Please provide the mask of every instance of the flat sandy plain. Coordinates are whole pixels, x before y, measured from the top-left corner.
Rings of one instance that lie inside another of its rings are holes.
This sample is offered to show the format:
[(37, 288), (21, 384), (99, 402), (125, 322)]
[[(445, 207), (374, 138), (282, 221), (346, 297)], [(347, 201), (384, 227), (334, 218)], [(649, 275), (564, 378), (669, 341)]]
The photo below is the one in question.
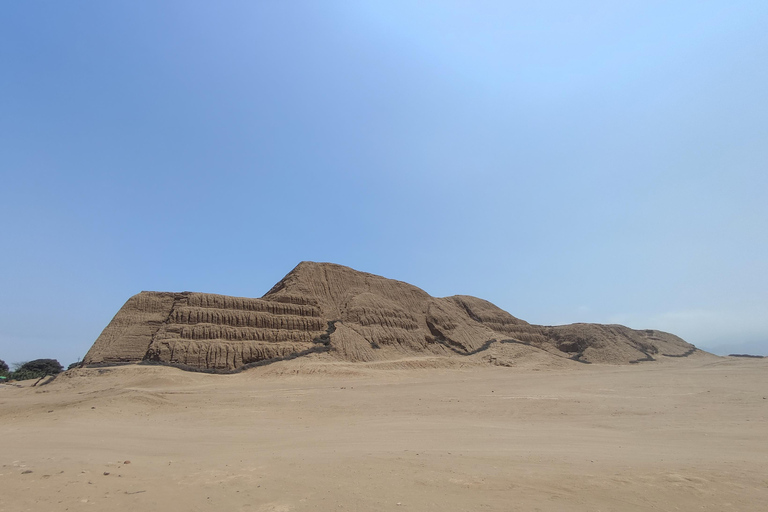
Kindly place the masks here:
[(158, 511), (162, 510), (207, 511), (505, 511), (768, 510), (768, 360), (702, 357), (627, 366), (576, 365), (566, 368), (455, 366), (440, 369), (437, 363), (415, 359), (382, 367), (295, 361), (226, 376), (189, 373), (166, 367), (132, 366), (72, 371), (44, 387), (0, 386), (0, 511)]

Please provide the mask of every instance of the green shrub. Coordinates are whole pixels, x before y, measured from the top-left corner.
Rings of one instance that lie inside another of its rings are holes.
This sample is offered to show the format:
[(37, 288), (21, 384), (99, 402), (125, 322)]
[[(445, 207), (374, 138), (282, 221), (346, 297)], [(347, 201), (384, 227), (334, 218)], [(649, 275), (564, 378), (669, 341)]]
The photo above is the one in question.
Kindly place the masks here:
[(55, 359), (39, 359), (23, 363), (16, 363), (14, 371), (10, 373), (9, 378), (16, 380), (25, 380), (39, 378), (60, 373), (63, 369), (62, 365)]

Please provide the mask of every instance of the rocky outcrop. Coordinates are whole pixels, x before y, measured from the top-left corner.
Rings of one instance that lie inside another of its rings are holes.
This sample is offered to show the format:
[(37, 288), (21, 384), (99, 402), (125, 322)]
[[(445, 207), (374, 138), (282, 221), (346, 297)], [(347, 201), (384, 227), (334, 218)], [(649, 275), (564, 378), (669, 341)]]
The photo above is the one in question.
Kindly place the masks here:
[(659, 357), (683, 357), (697, 349), (676, 336), (658, 331), (639, 331), (616, 325), (578, 324), (552, 327), (532, 325), (511, 315), (487, 301), (469, 296), (434, 298), (416, 286), (328, 263), (302, 262), (260, 299), (187, 292), (179, 293), (143, 292), (129, 299), (102, 333), (84, 359), (84, 364), (91, 365), (151, 361), (210, 371), (230, 371), (245, 367), (322, 352), (335, 359), (351, 361), (372, 361), (396, 359), (422, 354), (451, 357), (472, 356), (494, 347), (513, 344), (544, 353), (549, 357), (585, 362), (623, 364), (654, 360)]

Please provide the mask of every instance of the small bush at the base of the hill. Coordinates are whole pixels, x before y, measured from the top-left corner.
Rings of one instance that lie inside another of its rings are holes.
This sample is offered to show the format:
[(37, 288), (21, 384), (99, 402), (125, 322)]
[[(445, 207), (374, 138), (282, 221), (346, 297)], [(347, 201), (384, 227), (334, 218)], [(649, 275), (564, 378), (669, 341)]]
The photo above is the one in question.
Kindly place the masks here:
[(8, 377), (15, 380), (23, 380), (39, 378), (60, 373), (63, 369), (62, 365), (55, 359), (37, 359), (19, 365), (17, 369), (9, 374)]

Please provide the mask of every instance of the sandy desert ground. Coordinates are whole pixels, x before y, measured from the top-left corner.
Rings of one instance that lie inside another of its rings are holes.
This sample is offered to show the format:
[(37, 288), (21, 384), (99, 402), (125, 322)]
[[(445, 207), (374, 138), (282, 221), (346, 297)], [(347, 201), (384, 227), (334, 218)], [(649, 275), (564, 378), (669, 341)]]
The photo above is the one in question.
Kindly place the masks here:
[(320, 359), (278, 364), (235, 375), (196, 374), (165, 367), (132, 366), (72, 371), (44, 387), (0, 386), (0, 511), (160, 510), (295, 511), (505, 511), (768, 510), (768, 360), (706, 357), (626, 366), (577, 365), (567, 368), (460, 366), (447, 367), (419, 360), (379, 365), (325, 363)]

